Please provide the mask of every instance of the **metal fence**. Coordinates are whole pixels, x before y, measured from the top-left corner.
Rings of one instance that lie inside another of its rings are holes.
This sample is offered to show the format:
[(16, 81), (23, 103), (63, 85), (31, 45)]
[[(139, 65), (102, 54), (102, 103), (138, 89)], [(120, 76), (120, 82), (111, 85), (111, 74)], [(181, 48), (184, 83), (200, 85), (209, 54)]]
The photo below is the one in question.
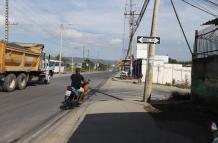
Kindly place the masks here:
[(218, 55), (218, 26), (211, 26), (207, 28), (196, 33), (195, 43), (194, 54), (194, 59), (199, 58), (206, 58), (210, 56)]

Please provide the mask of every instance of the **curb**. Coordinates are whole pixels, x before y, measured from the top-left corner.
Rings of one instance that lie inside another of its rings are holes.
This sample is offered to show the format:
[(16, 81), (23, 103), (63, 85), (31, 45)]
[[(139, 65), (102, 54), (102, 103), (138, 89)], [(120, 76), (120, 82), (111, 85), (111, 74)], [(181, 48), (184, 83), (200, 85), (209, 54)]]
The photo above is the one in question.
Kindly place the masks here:
[(65, 116), (59, 120), (55, 121), (57, 122), (50, 123), (50, 125), (46, 125), (49, 127), (46, 127), (46, 126), (39, 130), (35, 133), (19, 143), (63, 143), (67, 142), (72, 135), (75, 130), (76, 130), (80, 123), (84, 118), (87, 112), (88, 107), (91, 105), (91, 102), (86, 102), (88, 103), (85, 103), (80, 107), (76, 110), (73, 110)]

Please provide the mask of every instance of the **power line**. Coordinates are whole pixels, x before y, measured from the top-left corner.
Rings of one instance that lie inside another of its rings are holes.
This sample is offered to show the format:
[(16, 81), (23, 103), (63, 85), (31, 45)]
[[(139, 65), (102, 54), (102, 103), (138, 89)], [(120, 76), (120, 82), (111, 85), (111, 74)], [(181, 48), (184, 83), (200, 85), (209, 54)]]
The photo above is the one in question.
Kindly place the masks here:
[(136, 19), (136, 23), (134, 23), (133, 28), (131, 34), (130, 32), (129, 44), (126, 56), (126, 59), (128, 57), (131, 50), (131, 47), (134, 35), (138, 28), (140, 24), (146, 10), (150, 0), (145, 0), (143, 4), (142, 9), (141, 8), (140, 14), (134, 14), (134, 11), (133, 13), (133, 17), (134, 19), (134, 15), (139, 15), (137, 21)]
[(218, 16), (213, 13), (207, 11), (192, 4), (184, 0), (180, 0), (187, 4), (202, 11), (207, 13), (208, 14), (212, 15), (213, 16), (215, 17)]
[[(121, 53), (122, 51), (122, 60), (124, 57), (124, 53), (125, 45), (125, 41), (126, 27), (126, 15), (124, 14), (124, 18), (123, 29), (123, 45)], [(126, 13), (127, 13), (127, 0), (126, 0), (125, 4), (125, 8), (124, 13)]]
[(211, 11), (206, 8), (208, 8), (207, 4), (203, 4), (203, 7), (201, 2), (201, 5), (198, 0), (198, 2), (194, 0), (191, 0), (198, 5), (201, 9), (205, 9), (204, 10), (209, 12), (212, 13)]
[(202, 0), (209, 3), (217, 7), (218, 7), (218, 3), (216, 3), (210, 0)]
[(178, 21), (180, 27), (182, 31), (184, 37), (187, 45), (191, 54), (192, 56), (193, 54), (193, 53), (191, 49), (191, 47), (188, 41), (185, 33), (182, 25), (177, 12), (175, 6), (173, 2), (173, 0), (171, 0), (171, 3), (175, 14)]
[(136, 26), (134, 30), (134, 35), (137, 30), (140, 24), (145, 12), (150, 1), (151, 0), (145, 0), (144, 2), (141, 10), (138, 18), (136, 22)]

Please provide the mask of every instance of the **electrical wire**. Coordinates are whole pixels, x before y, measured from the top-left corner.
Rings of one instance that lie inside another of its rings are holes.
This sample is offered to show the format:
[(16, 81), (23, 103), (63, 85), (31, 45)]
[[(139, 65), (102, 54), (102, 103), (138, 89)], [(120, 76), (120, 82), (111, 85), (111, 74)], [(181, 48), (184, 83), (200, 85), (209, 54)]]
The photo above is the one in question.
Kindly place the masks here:
[(216, 3), (210, 0), (202, 0), (209, 3), (217, 7), (218, 7), (218, 3)]
[(184, 0), (180, 0), (183, 2), (189, 5), (202, 11), (207, 13), (208, 14), (213, 16), (216, 17), (217, 15), (208, 11), (201, 8), (190, 3)]
[(191, 54), (192, 56), (193, 54), (193, 53), (191, 49), (191, 47), (188, 41), (187, 37), (185, 33), (182, 25), (177, 12), (174, 4), (173, 0), (171, 0), (171, 3), (175, 14), (178, 21), (180, 27), (182, 31), (184, 37), (187, 45)]
[[(125, 41), (126, 27), (126, 15), (124, 14), (124, 18), (123, 29), (123, 45), (121, 53), (122, 51), (122, 59), (124, 59), (124, 53), (125, 45)], [(124, 13), (125, 13), (127, 12), (127, 0), (126, 0), (125, 5), (125, 9)]]
[(199, 0), (198, 1), (192, 0), (195, 4), (196, 4), (202, 9), (210, 13), (214, 13), (208, 9), (208, 2), (207, 4), (199, 3)]
[(144, 2), (138, 18), (136, 21), (136, 24), (131, 34), (130, 35), (129, 43), (127, 52), (125, 60), (126, 58), (127, 60), (130, 51), (134, 35), (135, 35), (135, 33), (137, 30), (139, 26), (144, 15), (148, 5), (150, 1), (151, 0), (145, 0)]

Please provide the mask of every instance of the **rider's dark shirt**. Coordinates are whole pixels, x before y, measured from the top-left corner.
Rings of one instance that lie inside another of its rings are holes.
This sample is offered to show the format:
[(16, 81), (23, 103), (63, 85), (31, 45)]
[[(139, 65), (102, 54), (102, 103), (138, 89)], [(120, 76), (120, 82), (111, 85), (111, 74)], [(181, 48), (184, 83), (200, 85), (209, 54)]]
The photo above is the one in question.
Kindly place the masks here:
[(82, 81), (84, 81), (84, 77), (82, 75), (78, 74), (72, 74), (71, 77), (71, 86), (72, 86), (77, 89), (81, 89), (80, 88), (82, 85)]

